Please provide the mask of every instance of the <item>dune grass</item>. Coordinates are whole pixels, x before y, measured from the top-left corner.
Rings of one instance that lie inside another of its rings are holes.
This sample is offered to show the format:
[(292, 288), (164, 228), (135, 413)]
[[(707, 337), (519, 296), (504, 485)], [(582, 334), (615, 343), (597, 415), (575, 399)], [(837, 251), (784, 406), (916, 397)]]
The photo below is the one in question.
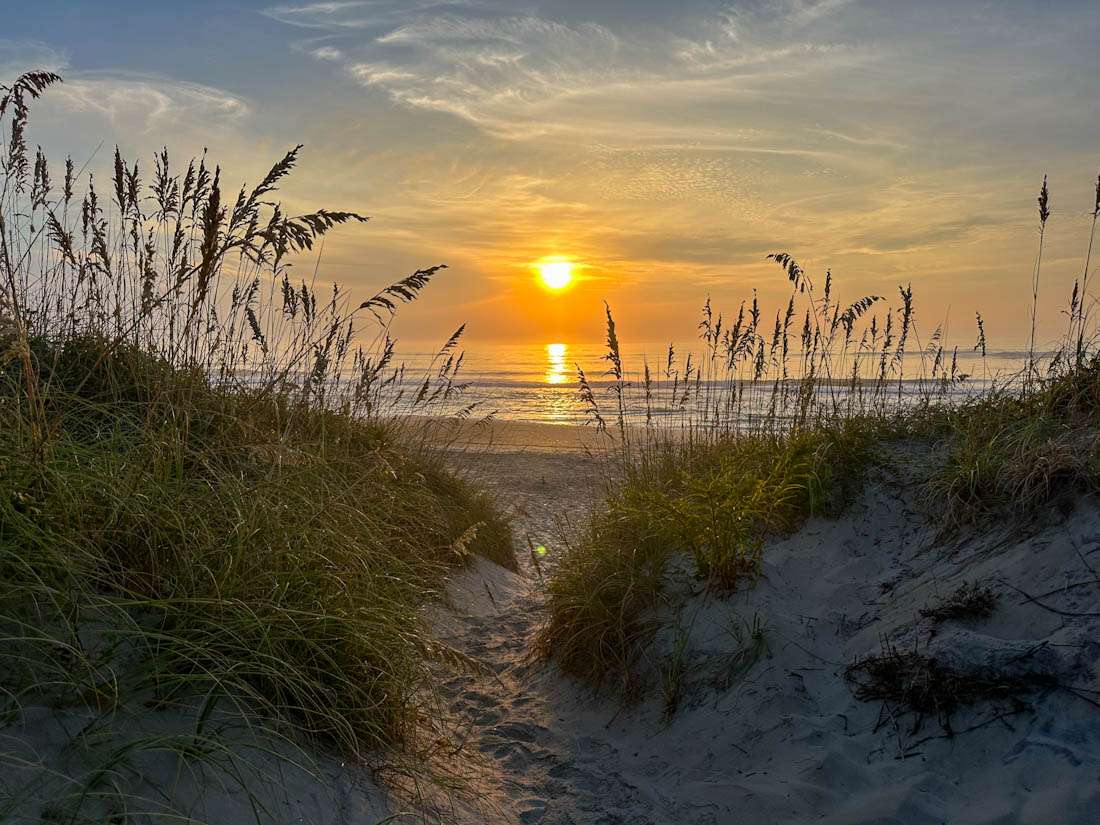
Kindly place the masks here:
[[(47, 455), (36, 455), (15, 427), (5, 428), (0, 498), (4, 581), (13, 590), (5, 605), (33, 601), (38, 611), (53, 603), (52, 614), (36, 618), (38, 626), (58, 625), (70, 601), (142, 615), (128, 629), (154, 667), (149, 688), (168, 698), (185, 689), (189, 681), (207, 678), (299, 719), (296, 723), (349, 749), (376, 748), (403, 738), (423, 675), (423, 658), (432, 646), (418, 618), (418, 607), (442, 583), (446, 570), (479, 550), (498, 557), (508, 552), (508, 534), (486, 498), (390, 439), (384, 428), (357, 424), (326, 412), (280, 409), (277, 403), (245, 413), (248, 397), (191, 391), (187, 397), (135, 405), (141, 413), (127, 415), (125, 400), (100, 397), (89, 408), (79, 396), (62, 406), (55, 392), (48, 397), (53, 411), (69, 422), (52, 437)], [(108, 704), (119, 701), (116, 677), (102, 677), (83, 686)], [(80, 619), (72, 620), (65, 646), (75, 647)], [(192, 422), (186, 430), (177, 423), (182, 415)]]
[[(756, 299), (742, 304), (732, 325), (705, 303), (700, 327), (705, 354), (677, 368), (674, 346), (657, 370), (644, 362), (632, 382), (621, 358), (615, 321), (607, 308), (607, 354), (610, 403), (603, 402), (589, 378), (580, 373), (580, 391), (594, 426), (613, 435), (603, 456), (612, 468), (606, 498), (584, 533), (567, 549), (549, 584), (549, 615), (537, 645), (565, 669), (598, 684), (611, 682), (629, 694), (639, 690), (635, 665), (655, 631), (672, 560), (687, 564), (712, 592), (752, 585), (759, 571), (766, 536), (794, 531), (808, 515), (838, 515), (864, 486), (870, 464), (889, 460), (892, 443), (917, 440), (933, 453), (916, 495), (945, 532), (1003, 517), (1018, 524), (1068, 492), (1094, 492), (1100, 475), (1097, 408), (1100, 401), (1100, 370), (1090, 309), (1088, 254), (1083, 279), (1073, 285), (1067, 334), (1053, 355), (1036, 354), (1033, 331), (1025, 364), (1018, 375), (987, 381), (985, 327), (979, 313), (976, 350), (982, 357), (984, 388), (961, 394), (971, 377), (958, 370), (958, 348), (946, 349), (941, 326), (921, 340), (912, 286), (899, 287), (899, 301), (880, 312), (886, 300), (869, 294), (847, 305), (836, 300), (830, 272), (819, 295), (810, 277), (787, 252), (770, 255), (791, 283), (791, 299), (768, 326)], [(1038, 202), (1041, 233), (1051, 216), (1049, 189), (1044, 178)], [(1037, 307), (1041, 246), (1033, 274), (1032, 320)], [(1093, 215), (1100, 214), (1100, 179)]]
[(612, 489), (580, 540), (570, 544), (549, 584), (549, 618), (539, 638), (540, 649), (566, 670), (598, 683), (609, 678), (624, 688), (634, 683), (633, 664), (653, 633), (652, 611), (660, 602), (673, 554), (685, 558), (696, 577), (718, 592), (726, 592), (756, 580), (766, 535), (793, 530), (809, 515), (837, 515), (857, 492), (870, 457), (871, 431), (854, 418), (835, 428), (822, 427), (798, 432), (729, 436), (700, 446), (665, 440), (653, 442), (638, 460), (625, 464), (623, 480)]
[(1100, 422), (1100, 360), (1093, 354), (1074, 362), (1066, 371), (1032, 381), (1026, 392), (995, 391), (945, 412), (947, 435), (939, 442), (939, 458), (923, 492), (928, 507), (943, 516), (945, 528), (952, 530), (996, 517), (1024, 518), (1070, 493), (1095, 491), (1100, 483), (1100, 452), (1097, 441)]
[[(299, 146), (277, 163), (259, 185), (227, 200), (220, 170), (194, 160), (180, 175), (171, 171), (167, 152), (157, 153), (150, 185), (116, 152), (111, 202), (100, 200), (93, 179), (80, 199), (71, 160), (57, 188), (42, 154), (30, 163), (24, 138), (30, 102), (61, 78), (34, 72), (0, 90), (0, 116), (8, 114), (0, 197), (0, 718), (11, 729), (40, 707), (77, 715), (90, 727), (111, 726), (125, 708), (168, 708), (189, 718), (190, 736), (140, 740), (133, 750), (164, 750), (184, 764), (230, 748), (210, 733), (228, 708), (245, 723), (292, 744), (310, 743), (362, 760), (395, 752), (421, 756), (435, 746), (420, 733), (440, 712), (433, 702), (433, 662), (463, 665), (461, 656), (432, 637), (421, 615), (455, 568), (479, 553), (515, 569), (510, 530), (494, 500), (446, 470), (438, 454), (417, 445), (416, 421), (457, 390), (456, 332), (413, 396), (402, 398), (387, 322), (399, 303), (413, 300), (442, 267), (423, 269), (356, 304), (337, 287), (327, 296), (291, 279), (289, 264), (335, 226), (367, 220), (354, 213), (329, 211), (289, 217), (269, 198), (296, 163)], [(172, 797), (136, 800), (112, 780), (119, 759), (132, 765), (136, 756), (130, 753), (20, 796), (22, 808), (3, 815), (84, 821), (145, 808), (172, 816)]]

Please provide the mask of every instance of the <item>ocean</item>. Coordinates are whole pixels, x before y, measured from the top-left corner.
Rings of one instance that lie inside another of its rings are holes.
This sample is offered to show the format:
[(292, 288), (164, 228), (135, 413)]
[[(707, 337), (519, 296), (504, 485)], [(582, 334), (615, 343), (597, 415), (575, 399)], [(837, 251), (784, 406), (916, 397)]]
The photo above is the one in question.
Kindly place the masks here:
[[(390, 396), (399, 406), (410, 404), (428, 381), (430, 387), (422, 402), (436, 396), (424, 411), (432, 415), (452, 415), (472, 406), (471, 419), (490, 415), (497, 419), (569, 425), (593, 423), (592, 404), (581, 397), (579, 370), (584, 372), (600, 414), (611, 423), (619, 414), (617, 384), (602, 346), (551, 342), (543, 344), (476, 346), (461, 351), (462, 360), (449, 393), (435, 391), (443, 385), (438, 376), (451, 354), (441, 357), (427, 348), (398, 347), (394, 363), (404, 363), (404, 373), (390, 387)], [(672, 367), (668, 368), (668, 343), (622, 345), (624, 415), (628, 423), (677, 423), (684, 420), (726, 416), (750, 421), (770, 414), (773, 394), (792, 404), (800, 358), (795, 352), (790, 355), (788, 380), (776, 383), (782, 368), (771, 364), (766, 378), (753, 382), (751, 363), (742, 367), (739, 374), (744, 380), (737, 400), (731, 399), (726, 376), (707, 369), (709, 361), (702, 349), (675, 351)], [(911, 403), (931, 393), (957, 401), (990, 387), (1010, 383), (1026, 365), (1026, 352), (988, 352), (984, 360), (978, 353), (958, 351), (954, 374), (958, 380), (950, 380), (952, 352), (947, 352), (937, 368), (931, 355), (908, 353), (900, 364), (888, 359), (890, 378), (879, 391), (894, 403)], [(850, 388), (851, 356), (843, 363), (844, 373), (825, 380), (819, 375), (815, 392), (837, 405), (869, 403), (869, 387), (854, 395)], [(877, 374), (881, 366), (879, 353), (866, 353), (858, 371), (866, 377)], [(650, 367), (650, 394), (646, 400), (644, 364)], [(689, 353), (691, 357), (691, 379), (685, 384)], [(934, 368), (941, 377), (934, 381), (927, 377)]]

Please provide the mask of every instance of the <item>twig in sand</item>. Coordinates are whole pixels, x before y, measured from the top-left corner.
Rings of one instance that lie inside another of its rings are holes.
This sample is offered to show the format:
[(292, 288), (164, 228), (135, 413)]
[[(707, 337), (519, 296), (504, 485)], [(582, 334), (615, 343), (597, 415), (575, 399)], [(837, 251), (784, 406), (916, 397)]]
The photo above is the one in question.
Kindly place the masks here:
[[(1009, 717), (1030, 711), (1031, 707), (1025, 705), (1008, 711), (1000, 712), (981, 722), (961, 730), (950, 733), (931, 734), (909, 744), (909, 748), (914, 748), (926, 742), (938, 739), (945, 739), (971, 732), (989, 725), (1000, 720), (1010, 731), (1015, 729), (1006, 721)], [(910, 752), (901, 758), (909, 758), (918, 754)]]
[[(1010, 588), (1025, 597), (1025, 603), (1032, 603), (1043, 609), (1056, 614), (1069, 617), (1100, 617), (1100, 612), (1080, 612), (1066, 611), (1041, 603), (1038, 599), (1043, 597), (1036, 597), (1029, 594), (1025, 591), (1006, 582), (1001, 582)], [(1059, 588), (1058, 590), (1046, 595), (1051, 595), (1055, 592), (1060, 592), (1065, 588)]]
[(1100, 575), (1088, 562), (1074, 542), (1074, 550), (1085, 567), (1093, 576), (1096, 583), (1100, 584)]

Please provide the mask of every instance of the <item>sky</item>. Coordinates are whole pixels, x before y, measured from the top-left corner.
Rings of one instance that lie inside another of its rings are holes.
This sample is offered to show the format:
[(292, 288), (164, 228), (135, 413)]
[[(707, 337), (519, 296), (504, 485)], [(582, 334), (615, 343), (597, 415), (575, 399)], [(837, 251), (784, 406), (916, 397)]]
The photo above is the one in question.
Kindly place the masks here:
[[(29, 137), (57, 161), (66, 154), (106, 167), (115, 146), (148, 165), (162, 144), (181, 163), (207, 146), (229, 182), (255, 182), (290, 146), (304, 143), (300, 165), (281, 193), (288, 210), (351, 209), (372, 217), (365, 225), (340, 229), (327, 240), (318, 272), (365, 297), (420, 266), (449, 265), (416, 305), (402, 310), (395, 328), (406, 339), (442, 339), (465, 321), (470, 342), (594, 343), (601, 340), (605, 299), (612, 306), (624, 341), (681, 341), (693, 337), (704, 299), (729, 314), (756, 289), (766, 308), (786, 304), (787, 284), (766, 254), (786, 250), (819, 280), (830, 268), (842, 298), (876, 294), (896, 299), (898, 286), (912, 282), (921, 329), (946, 324), (948, 342), (973, 345), (975, 311), (981, 311), (992, 348), (1024, 348), (1039, 227), (1035, 200), (1044, 174), (1049, 180), (1053, 216), (1047, 226), (1040, 290), (1039, 341), (1058, 337), (1073, 280), (1082, 275), (1100, 163), (1100, 4), (1093, 2), (860, 2), (856, 0), (665, 0), (550, 0), (546, 2), (345, 0), (279, 5), (268, 2), (0, 2), (6, 24), (0, 36), (0, 83), (29, 68), (56, 69), (66, 80), (35, 105)], [(549, 258), (573, 262), (572, 284), (554, 292), (541, 285), (536, 264)]]

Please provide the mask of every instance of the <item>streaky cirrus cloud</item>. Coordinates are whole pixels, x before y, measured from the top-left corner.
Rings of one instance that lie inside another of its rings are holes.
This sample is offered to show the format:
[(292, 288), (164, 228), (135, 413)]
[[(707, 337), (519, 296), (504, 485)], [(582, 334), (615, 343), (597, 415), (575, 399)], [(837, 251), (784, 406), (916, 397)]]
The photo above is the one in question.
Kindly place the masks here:
[(115, 125), (132, 125), (144, 133), (186, 123), (208, 126), (237, 120), (249, 114), (250, 106), (242, 97), (209, 86), (143, 74), (111, 72), (70, 73), (54, 96), (76, 110), (99, 114)]
[[(702, 131), (690, 119), (661, 117), (661, 104), (672, 101), (700, 103), (734, 97), (742, 101), (763, 99), (775, 83), (868, 64), (882, 57), (872, 47), (785, 39), (773, 42), (770, 32), (778, 26), (796, 26), (794, 20), (844, 5), (838, 3), (786, 6), (766, 14), (721, 12), (716, 18), (681, 23), (679, 32), (638, 31), (627, 25), (620, 32), (604, 24), (587, 21), (562, 22), (532, 14), (517, 15), (515, 5), (480, 3), (429, 3), (400, 6), (383, 3), (326, 3), (268, 9), (273, 18), (326, 33), (338, 43), (347, 73), (364, 85), (383, 89), (399, 104), (454, 114), (497, 136), (527, 138), (556, 134), (570, 140), (578, 132), (606, 139), (713, 139), (724, 130), (719, 122)], [(592, 114), (599, 106), (610, 109), (602, 122)], [(622, 104), (633, 98), (635, 105), (627, 112)]]
[(69, 53), (62, 48), (34, 41), (0, 40), (0, 83), (30, 69), (54, 71), (63, 74), (63, 83), (53, 88), (44, 103), (51, 106), (60, 106), (77, 113), (96, 115), (118, 130), (129, 130), (144, 134), (184, 126), (206, 128), (239, 120), (249, 114), (250, 106), (242, 96), (203, 84), (179, 80), (150, 73), (130, 71), (80, 71), (71, 66)]

